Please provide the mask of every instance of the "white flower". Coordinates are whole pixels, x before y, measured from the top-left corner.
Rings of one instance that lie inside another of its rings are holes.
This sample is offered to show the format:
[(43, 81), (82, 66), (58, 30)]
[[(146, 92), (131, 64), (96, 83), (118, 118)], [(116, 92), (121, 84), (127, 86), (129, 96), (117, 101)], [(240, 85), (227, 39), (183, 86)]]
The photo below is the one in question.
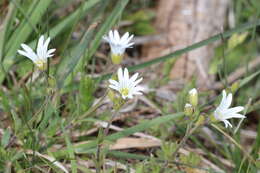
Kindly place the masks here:
[(216, 109), (214, 113), (214, 116), (217, 120), (222, 121), (224, 122), (226, 129), (228, 126), (232, 127), (231, 123), (226, 119), (235, 118), (245, 118), (245, 116), (241, 114), (237, 113), (239, 112), (245, 109), (243, 108), (245, 107), (239, 106), (231, 108), (229, 108), (231, 105), (232, 99), (232, 95), (230, 92), (227, 97), (225, 90), (223, 90), (223, 96), (220, 104)]
[(105, 36), (102, 38), (110, 44), (110, 46), (112, 54), (117, 55), (123, 55), (125, 51), (126, 48), (131, 48), (131, 46), (135, 43), (131, 42), (130, 42), (134, 36), (132, 34), (131, 37), (127, 31), (120, 39), (120, 36), (117, 30), (111, 31), (113, 30), (110, 30), (108, 36)]
[(18, 50), (18, 53), (22, 55), (27, 57), (27, 58), (31, 59), (36, 66), (41, 69), (44, 69), (44, 67), (47, 62), (47, 58), (52, 57), (53, 55), (52, 53), (57, 49), (52, 49), (48, 50), (48, 46), (50, 41), (50, 36), (45, 42), (44, 40), (44, 36), (42, 35), (39, 39), (37, 47), (37, 49), (36, 54), (28, 45), (24, 44), (21, 44), (21, 47), (25, 50)]
[(198, 89), (194, 88), (190, 90), (189, 93), (191, 95), (197, 95), (197, 90)]
[(196, 88), (194, 88), (190, 90), (189, 93), (189, 98), (190, 104), (194, 106), (195, 108), (198, 104), (198, 93)]
[(123, 99), (130, 98), (128, 99), (132, 99), (133, 97), (133, 95), (142, 95), (141, 90), (142, 92), (143, 88), (139, 86), (137, 86), (142, 80), (142, 78), (139, 78), (137, 81), (138, 75), (138, 73), (135, 73), (130, 79), (129, 77), (129, 73), (126, 67), (123, 72), (122, 68), (119, 68), (117, 74), (118, 72), (118, 81), (113, 80), (111, 79), (109, 80), (110, 84), (109, 87), (113, 89), (118, 91), (122, 96)]
[(193, 114), (194, 110), (192, 105), (188, 103), (186, 103), (184, 109), (185, 115), (190, 116)]
[(185, 105), (185, 109), (186, 108), (192, 107), (192, 105), (188, 103), (186, 103)]

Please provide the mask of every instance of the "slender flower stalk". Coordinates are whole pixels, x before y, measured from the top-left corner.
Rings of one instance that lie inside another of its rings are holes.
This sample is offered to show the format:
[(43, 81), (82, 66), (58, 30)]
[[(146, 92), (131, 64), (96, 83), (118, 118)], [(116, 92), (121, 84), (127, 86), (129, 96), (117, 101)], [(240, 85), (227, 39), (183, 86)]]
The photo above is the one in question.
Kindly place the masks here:
[(132, 47), (134, 43), (130, 41), (132, 40), (134, 36), (129, 34), (127, 31), (121, 38), (118, 31), (117, 30), (111, 31), (113, 30), (110, 30), (108, 35), (103, 37), (104, 40), (109, 43), (111, 50), (111, 54), (112, 62), (115, 64), (120, 64), (122, 60), (123, 54), (125, 53), (125, 49), (127, 48), (131, 48)]
[(216, 110), (214, 112), (214, 116), (216, 120), (222, 121), (224, 122), (226, 129), (228, 126), (232, 127), (232, 124), (226, 119), (237, 118), (245, 118), (245, 116), (241, 114), (238, 113), (243, 110), (244, 110), (244, 107), (240, 106), (235, 107), (231, 108), (228, 108), (231, 106), (232, 100), (232, 94), (230, 93), (227, 95), (225, 90), (224, 89), (222, 93), (223, 95), (220, 105), (216, 108)]
[(21, 48), (22, 46), (23, 50), (18, 50), (18, 53), (30, 59), (38, 68), (42, 70), (46, 69), (47, 59), (48, 58), (53, 56), (55, 55), (51, 53), (54, 53), (56, 49), (52, 49), (48, 50), (48, 46), (50, 42), (50, 37), (48, 37), (44, 42), (44, 37), (45, 36), (41, 35), (38, 41), (37, 48), (36, 52), (33, 51), (29, 46), (25, 44), (21, 44)]
[(137, 79), (139, 74), (137, 73), (135, 73), (130, 79), (129, 77), (129, 73), (126, 67), (123, 72), (122, 68), (119, 68), (117, 73), (118, 75), (118, 81), (111, 79), (109, 81), (110, 84), (109, 87), (117, 91), (121, 94), (122, 98), (125, 99), (127, 98), (132, 99), (133, 97), (133, 95), (142, 95), (141, 90), (142, 92), (143, 88), (137, 85), (142, 81), (142, 78)]

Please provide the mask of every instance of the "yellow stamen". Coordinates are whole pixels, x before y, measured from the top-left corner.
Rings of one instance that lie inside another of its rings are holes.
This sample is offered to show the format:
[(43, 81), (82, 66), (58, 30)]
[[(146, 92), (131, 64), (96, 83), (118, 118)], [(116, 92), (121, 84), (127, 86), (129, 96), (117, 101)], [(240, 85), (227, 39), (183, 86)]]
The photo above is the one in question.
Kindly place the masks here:
[(120, 92), (123, 96), (127, 96), (129, 92), (130, 91), (126, 88), (124, 88), (120, 90)]
[(45, 70), (47, 67), (46, 61), (45, 63), (43, 60), (39, 60), (35, 62), (35, 65), (41, 70)]

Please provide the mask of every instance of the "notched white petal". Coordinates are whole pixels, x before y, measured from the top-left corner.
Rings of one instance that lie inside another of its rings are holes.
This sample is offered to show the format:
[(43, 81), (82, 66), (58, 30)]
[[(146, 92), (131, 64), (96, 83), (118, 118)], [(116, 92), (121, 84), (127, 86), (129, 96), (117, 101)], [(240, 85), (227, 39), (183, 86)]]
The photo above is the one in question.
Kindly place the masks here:
[(48, 50), (48, 45), (50, 41), (50, 38), (46, 38), (48, 39), (44, 42), (44, 37), (45, 36), (41, 35), (38, 41), (37, 46), (36, 53), (27, 45), (25, 44), (21, 44), (21, 46), (24, 50), (25, 51), (19, 50), (18, 49), (18, 53), (29, 58), (30, 59), (38, 66), (43, 66), (43, 63), (46, 63), (46, 59), (50, 57), (54, 56), (54, 54), (51, 54), (57, 49), (52, 49)]

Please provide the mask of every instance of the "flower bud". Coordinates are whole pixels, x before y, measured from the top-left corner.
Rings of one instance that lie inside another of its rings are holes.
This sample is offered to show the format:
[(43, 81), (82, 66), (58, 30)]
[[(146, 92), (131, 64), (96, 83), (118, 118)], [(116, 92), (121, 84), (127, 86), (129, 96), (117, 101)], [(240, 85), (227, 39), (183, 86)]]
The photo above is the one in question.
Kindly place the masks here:
[(190, 90), (189, 93), (189, 101), (192, 106), (196, 107), (198, 104), (198, 93), (196, 89), (194, 88)]
[(190, 116), (194, 113), (194, 109), (192, 105), (187, 103), (186, 103), (184, 108), (184, 112), (186, 116)]
[(123, 55), (121, 54), (111, 54), (111, 57), (113, 64), (117, 65), (121, 63), (123, 58)]
[(110, 89), (109, 88), (108, 95), (109, 99), (113, 102), (113, 101), (115, 98), (115, 93)]
[(196, 123), (196, 127), (197, 126), (203, 125), (205, 121), (205, 117), (203, 115), (199, 115), (199, 117)]
[(230, 88), (232, 93), (234, 93), (239, 89), (240, 81), (238, 81), (234, 82), (231, 86), (231, 88)]

